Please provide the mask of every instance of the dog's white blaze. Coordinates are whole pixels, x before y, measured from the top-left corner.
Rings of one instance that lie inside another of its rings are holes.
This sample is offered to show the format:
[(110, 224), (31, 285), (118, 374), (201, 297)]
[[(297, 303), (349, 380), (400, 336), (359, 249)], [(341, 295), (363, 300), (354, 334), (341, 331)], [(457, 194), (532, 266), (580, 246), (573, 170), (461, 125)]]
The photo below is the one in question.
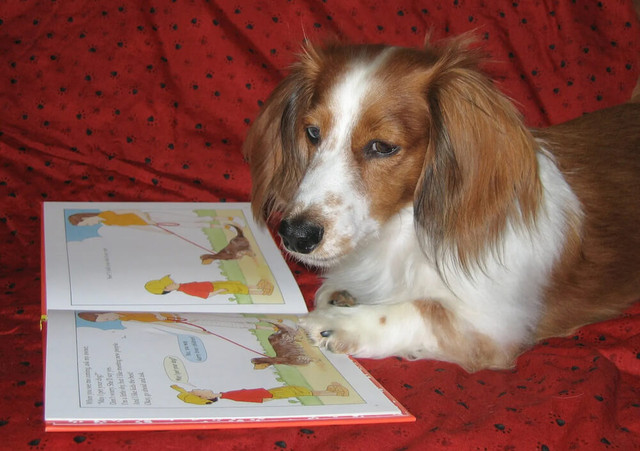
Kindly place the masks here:
[(328, 130), (321, 130), (321, 142), (304, 176), (295, 198), (296, 214), (311, 209), (321, 214), (330, 233), (325, 233), (325, 239), (311, 257), (331, 258), (345, 253), (345, 244), (350, 242), (352, 247), (362, 238), (378, 229), (379, 224), (369, 216), (369, 200), (359, 185), (358, 175), (355, 171), (351, 147), (351, 137), (354, 127), (359, 120), (365, 99), (374, 87), (374, 74), (386, 57), (386, 53), (382, 53), (372, 62), (360, 62), (347, 69), (341, 81), (331, 90), (329, 103), (332, 114), (332, 127)]

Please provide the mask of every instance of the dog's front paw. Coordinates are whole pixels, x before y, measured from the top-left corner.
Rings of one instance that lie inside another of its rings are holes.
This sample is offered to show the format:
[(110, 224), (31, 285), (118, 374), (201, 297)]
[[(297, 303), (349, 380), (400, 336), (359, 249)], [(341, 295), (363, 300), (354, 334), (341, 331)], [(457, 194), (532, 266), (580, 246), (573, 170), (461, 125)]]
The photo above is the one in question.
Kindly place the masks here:
[(339, 290), (341, 291), (336, 291), (332, 293), (329, 299), (329, 304), (339, 307), (352, 307), (356, 304), (356, 300), (348, 291), (344, 290)]
[(361, 335), (356, 327), (354, 327), (354, 320), (353, 309), (349, 309), (333, 307), (313, 311), (300, 320), (300, 325), (306, 332), (311, 341), (316, 345), (336, 353), (354, 354), (358, 354), (362, 348), (361, 343)]
[(347, 290), (339, 290), (325, 289), (321, 288), (316, 294), (315, 305), (316, 310), (334, 306), (341, 307), (351, 307), (357, 304), (356, 298), (350, 294)]

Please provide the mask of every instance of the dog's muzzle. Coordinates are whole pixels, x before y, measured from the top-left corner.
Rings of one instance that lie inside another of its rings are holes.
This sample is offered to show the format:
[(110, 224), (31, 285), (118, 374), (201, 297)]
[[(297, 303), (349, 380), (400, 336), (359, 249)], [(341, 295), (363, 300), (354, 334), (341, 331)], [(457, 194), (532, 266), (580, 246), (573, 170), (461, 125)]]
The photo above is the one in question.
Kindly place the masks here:
[(309, 254), (321, 243), (325, 229), (322, 226), (303, 218), (294, 217), (294, 218), (282, 220), (279, 227), (278, 232), (282, 239), (283, 244), (289, 251), (304, 254)]

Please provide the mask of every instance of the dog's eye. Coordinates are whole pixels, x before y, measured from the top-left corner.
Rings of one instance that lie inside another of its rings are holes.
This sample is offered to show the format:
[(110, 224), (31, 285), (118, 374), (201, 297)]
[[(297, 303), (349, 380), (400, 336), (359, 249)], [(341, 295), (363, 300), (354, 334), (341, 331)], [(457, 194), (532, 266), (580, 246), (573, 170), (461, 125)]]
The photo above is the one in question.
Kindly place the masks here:
[(396, 153), (400, 150), (400, 146), (393, 145), (383, 141), (375, 140), (368, 143), (365, 147), (365, 152), (366, 156), (371, 157), (385, 157), (390, 156)]
[(306, 133), (309, 140), (312, 144), (317, 145), (320, 141), (320, 137), (321, 137), (319, 128), (315, 126), (310, 126), (306, 128)]

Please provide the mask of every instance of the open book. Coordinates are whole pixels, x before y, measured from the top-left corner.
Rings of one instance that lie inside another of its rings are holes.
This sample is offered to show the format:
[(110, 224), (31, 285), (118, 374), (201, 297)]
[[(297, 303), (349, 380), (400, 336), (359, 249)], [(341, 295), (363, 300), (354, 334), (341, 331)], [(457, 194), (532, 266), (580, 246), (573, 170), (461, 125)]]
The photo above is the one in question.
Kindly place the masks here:
[(46, 326), (45, 383), (45, 422), (48, 431), (246, 427), (408, 421), (415, 420), (350, 357), (325, 352), (312, 345), (297, 324), (299, 315), (307, 311), (303, 297), (270, 234), (252, 221), (249, 204), (129, 203), (72, 203), (50, 202), (44, 203), (43, 237), (43, 268), (44, 282), (43, 321)]

